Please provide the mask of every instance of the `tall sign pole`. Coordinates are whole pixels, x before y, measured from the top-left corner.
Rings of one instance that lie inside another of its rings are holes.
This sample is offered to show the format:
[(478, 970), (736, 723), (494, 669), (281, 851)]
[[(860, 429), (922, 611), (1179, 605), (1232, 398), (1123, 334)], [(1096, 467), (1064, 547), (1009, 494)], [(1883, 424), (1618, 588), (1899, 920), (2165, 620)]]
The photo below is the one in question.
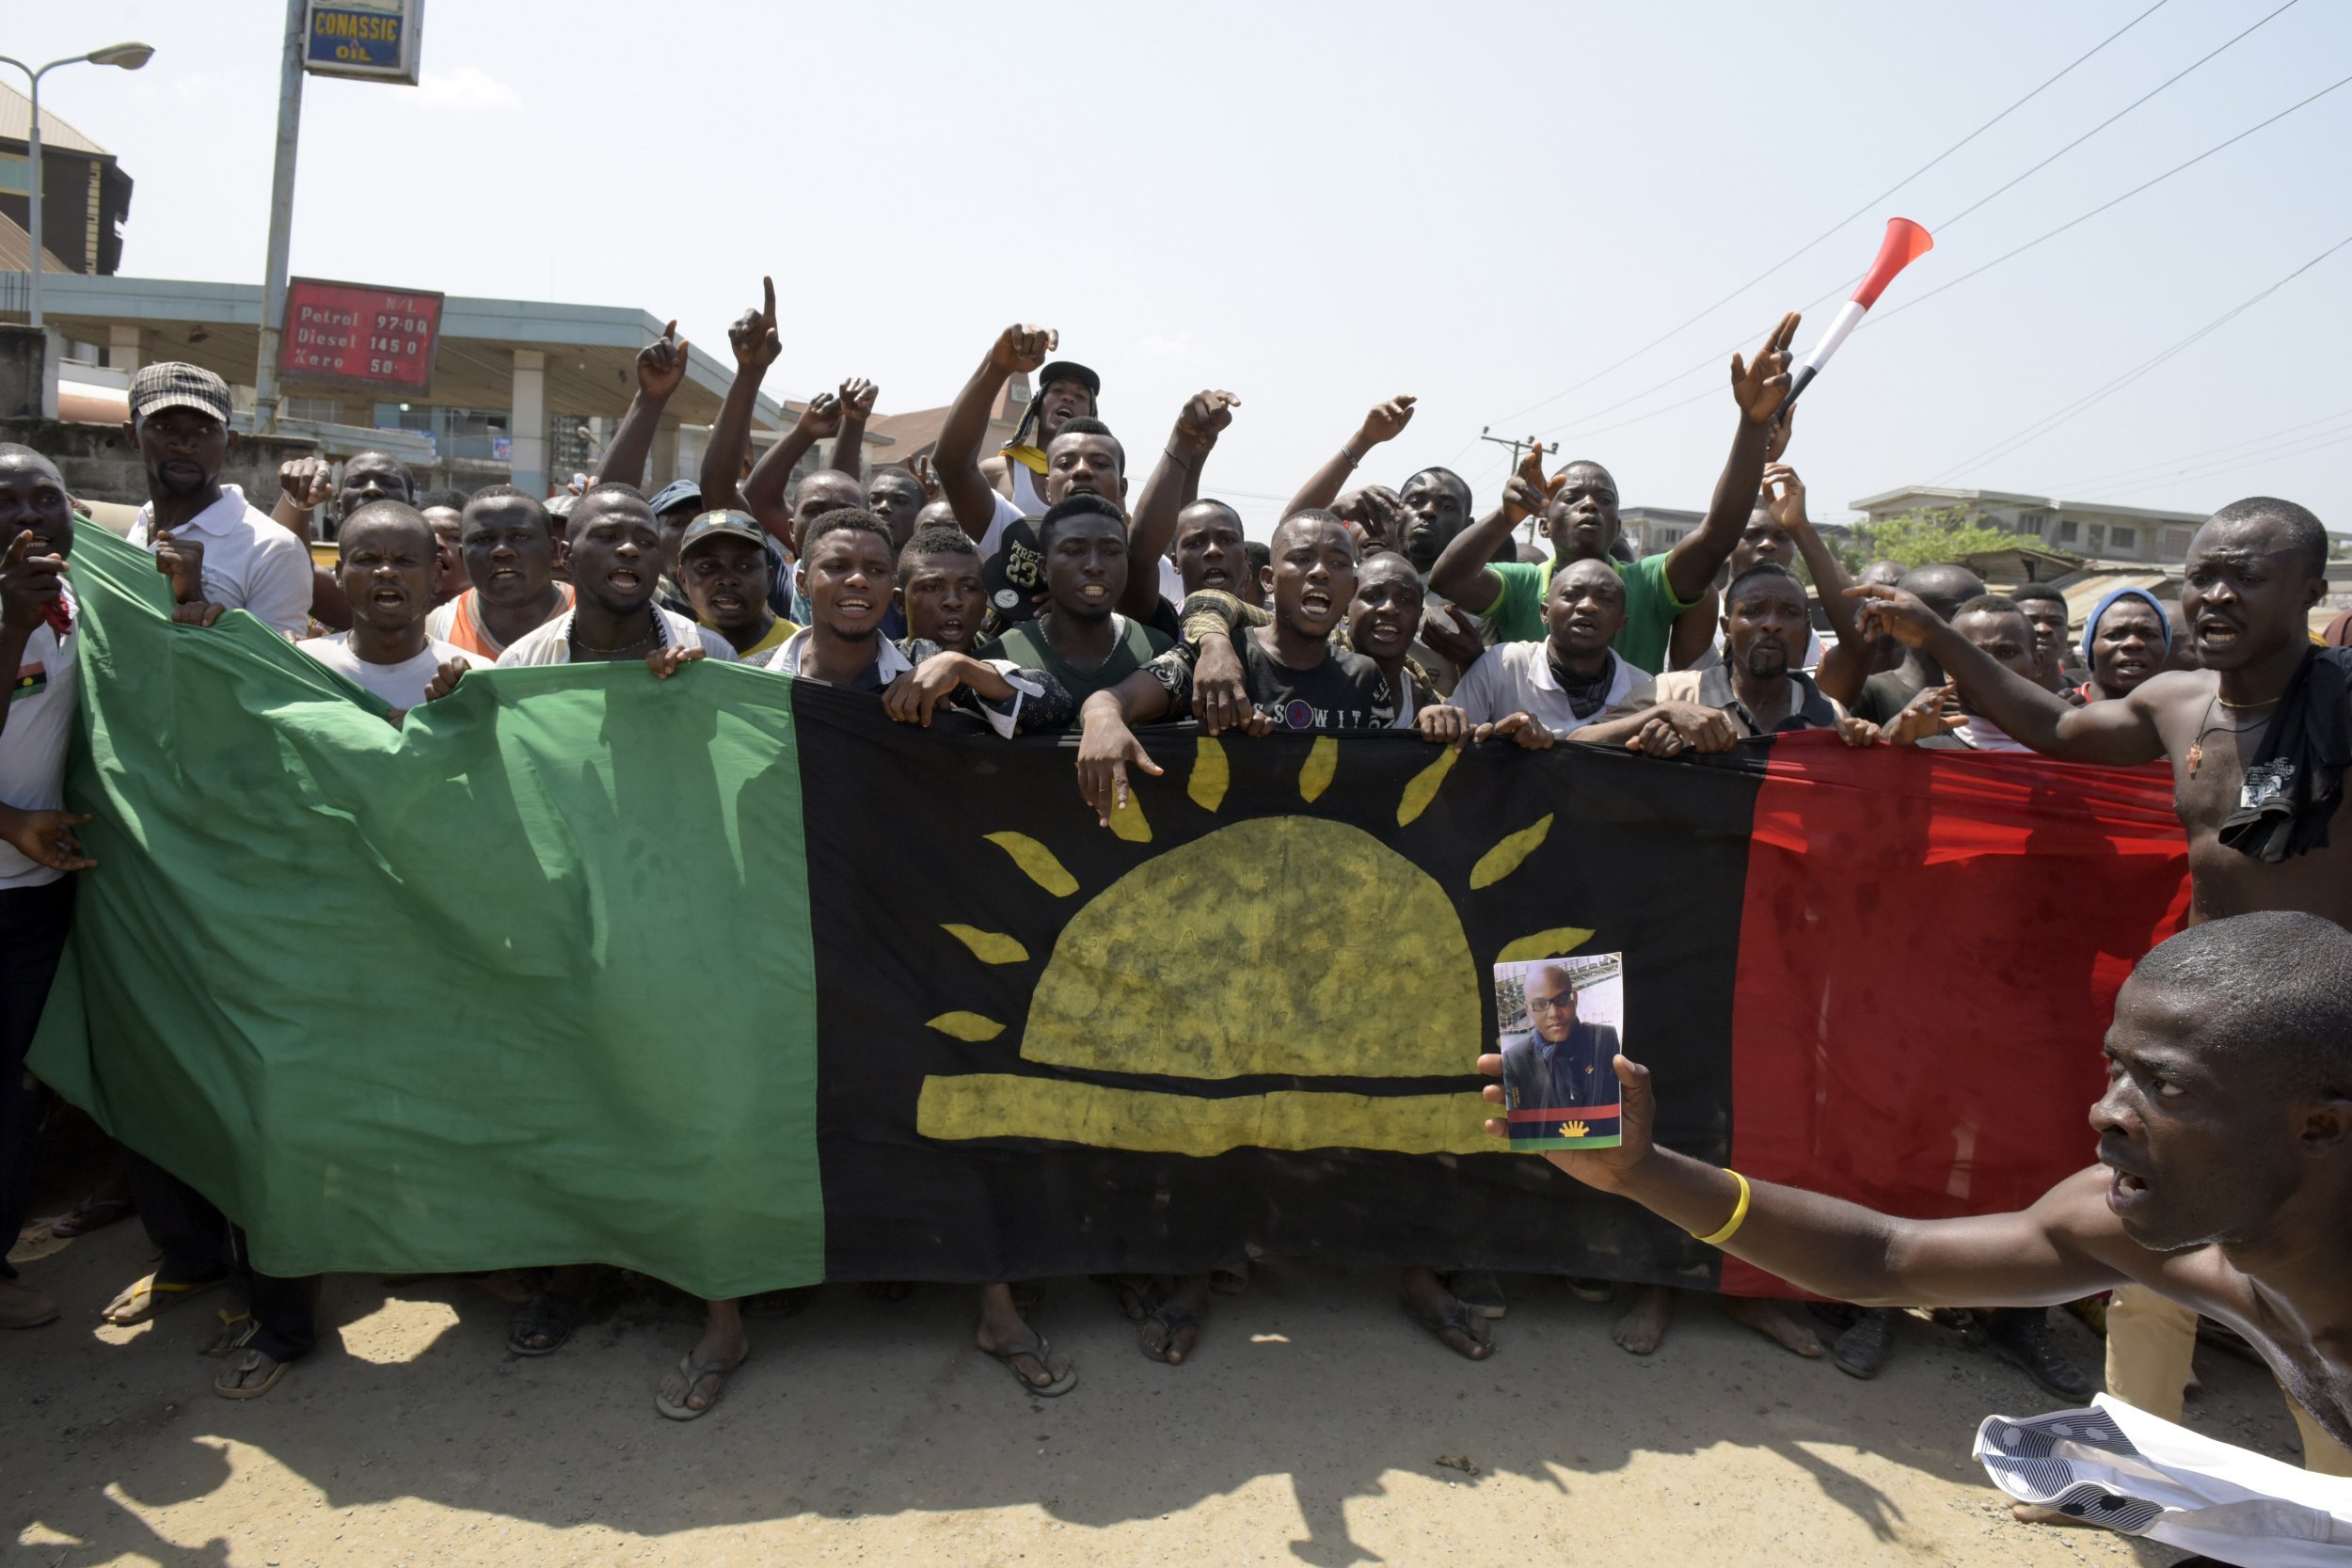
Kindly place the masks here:
[(277, 428), (290, 260), (290, 245), (303, 81), (305, 73), (416, 85), (423, 0), (288, 0), (263, 303), (255, 388), (255, 432), (266, 434)]
[(291, 232), (303, 86), (308, 0), (287, 0), (280, 95), (277, 134), (263, 303), (260, 325), (254, 425), (257, 435), (274, 432), (278, 415), (278, 366), (289, 269)]

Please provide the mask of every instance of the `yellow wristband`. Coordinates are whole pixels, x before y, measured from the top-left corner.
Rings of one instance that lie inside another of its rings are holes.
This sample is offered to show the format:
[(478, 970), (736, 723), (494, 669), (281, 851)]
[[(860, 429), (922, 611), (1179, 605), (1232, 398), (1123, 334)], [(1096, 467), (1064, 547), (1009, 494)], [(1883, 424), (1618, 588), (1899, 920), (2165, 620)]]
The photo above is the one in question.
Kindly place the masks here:
[(1726, 1170), (1739, 1184), (1739, 1195), (1735, 1208), (1725, 1224), (1712, 1234), (1697, 1237), (1702, 1245), (1719, 1246), (1731, 1238), (1740, 1227), (1749, 1212), (1752, 1192), (1749, 1180), (1736, 1170)]

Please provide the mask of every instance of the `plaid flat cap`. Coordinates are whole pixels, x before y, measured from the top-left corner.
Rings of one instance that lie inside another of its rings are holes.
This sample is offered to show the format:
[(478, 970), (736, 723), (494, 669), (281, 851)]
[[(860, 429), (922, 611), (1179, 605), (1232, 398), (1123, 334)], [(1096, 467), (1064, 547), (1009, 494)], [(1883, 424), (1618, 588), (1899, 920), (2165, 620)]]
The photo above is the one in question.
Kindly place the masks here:
[(129, 401), (134, 419), (144, 419), (167, 408), (183, 407), (208, 413), (226, 425), (231, 419), (231, 402), (229, 385), (217, 374), (195, 365), (183, 362), (160, 362), (144, 366), (135, 373), (129, 390)]

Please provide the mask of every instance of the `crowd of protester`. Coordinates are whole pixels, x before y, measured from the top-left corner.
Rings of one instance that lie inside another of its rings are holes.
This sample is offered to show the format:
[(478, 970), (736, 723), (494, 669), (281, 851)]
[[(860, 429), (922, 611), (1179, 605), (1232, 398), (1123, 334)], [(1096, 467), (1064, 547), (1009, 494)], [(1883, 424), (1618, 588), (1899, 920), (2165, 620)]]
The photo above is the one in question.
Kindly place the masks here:
[[(174, 619), (201, 628), (239, 608), (403, 716), (492, 666), (641, 660), (657, 680), (697, 659), (730, 660), (876, 696), (891, 719), (919, 724), (952, 707), (1003, 734), (1076, 733), (1076, 796), (1107, 825), (1152, 760), (1147, 724), (1192, 719), (1212, 734), (1408, 728), (1431, 745), (1598, 743), (1662, 760), (1728, 751), (1749, 737), (1822, 729), (1847, 743), (2174, 764), (2200, 921), (2280, 910), (2352, 920), (2352, 879), (2334, 868), (2326, 829), (2346, 761), (2345, 665), (2314, 656), (2304, 617), (2322, 590), (2328, 539), (2309, 511), (2266, 498), (2225, 507), (2196, 535), (2181, 605), (2129, 588), (2100, 601), (2075, 635), (2062, 595), (2040, 584), (2002, 596), (1960, 563), (1873, 564), (1852, 580), (1811, 521), (1784, 410), (1794, 316), (1730, 367), (1732, 440), (1704, 521), (1665, 553), (1638, 558), (1627, 545), (1614, 477), (1589, 460), (1547, 472), (1533, 451), (1483, 515), (1464, 480), (1442, 467), (1375, 483), (1362, 470), (1413, 419), (1412, 397), (1379, 402), (1291, 498), (1264, 547), (1203, 479), (1240, 400), (1206, 389), (1183, 404), (1138, 483), (1090, 368), (1058, 359), (1053, 332), (1017, 325), (991, 341), (925, 458), (869, 468), (863, 451), (876, 388), (859, 379), (813, 399), (755, 463), (748, 436), (763, 375), (779, 355), (772, 293), (729, 330), (737, 371), (697, 474), (644, 494), (646, 458), (687, 357), (672, 333), (640, 355), (637, 392), (591, 483), (548, 499), (508, 485), (428, 494), (387, 453), (288, 463), (270, 514), (220, 477), (233, 442), (229, 388), (197, 366), (155, 363), (135, 373), (128, 426), (150, 492), (130, 535), (168, 580)], [(76, 689), (72, 506), (55, 466), (27, 447), (0, 447), (0, 665), (18, 671), (0, 736), (0, 1227), (23, 1224), (48, 1097), (21, 1068), (72, 918), (75, 874), (88, 869), (61, 785)], [(234, 1223), (172, 1174), (124, 1149), (129, 1190), (159, 1257), (103, 1314), (132, 1324), (227, 1283), (216, 1392), (240, 1400), (267, 1392), (314, 1343), (315, 1282), (258, 1275)], [(2178, 1413), (2197, 1313), (2140, 1282), (2106, 1307), (2109, 1386), (2156, 1413)], [(1851, 1289), (1842, 1308), (1728, 1298), (1729, 1314), (1790, 1351), (1872, 1377), (1893, 1347), (1896, 1308)], [(1215, 1297), (1247, 1289), (1248, 1262), (1200, 1275), (1110, 1280), (1146, 1354), (1173, 1366), (1195, 1354)], [(1410, 1267), (1399, 1286), (1409, 1315), (1463, 1357), (1489, 1356), (1507, 1303), (1491, 1275)], [(2054, 1340), (2045, 1309), (1992, 1291), (1952, 1319), (2070, 1403), (2092, 1386)], [(1036, 1396), (1065, 1393), (1077, 1376), (1028, 1322), (1032, 1304), (1009, 1282), (980, 1289), (977, 1342)], [(707, 1302), (704, 1332), (657, 1391), (661, 1413), (683, 1420), (708, 1411), (749, 1350), (740, 1302)], [(556, 1353), (592, 1307), (609, 1270), (550, 1270), (513, 1320), (516, 1354)], [(1624, 1300), (1614, 1339), (1638, 1355), (1660, 1348), (1677, 1291), (1571, 1279), (1580, 1296)], [(37, 1326), (59, 1309), (0, 1263), (0, 1326)], [(990, 413), (1016, 374), (1037, 387), (1013, 442), (983, 452)], [(309, 546), (322, 513), (336, 516), (337, 565), (314, 568)], [(2312, 1454), (2333, 1445), (2308, 1415), (2328, 1402), (2290, 1384)], [(1548, 548), (1519, 547), (1531, 521)]]

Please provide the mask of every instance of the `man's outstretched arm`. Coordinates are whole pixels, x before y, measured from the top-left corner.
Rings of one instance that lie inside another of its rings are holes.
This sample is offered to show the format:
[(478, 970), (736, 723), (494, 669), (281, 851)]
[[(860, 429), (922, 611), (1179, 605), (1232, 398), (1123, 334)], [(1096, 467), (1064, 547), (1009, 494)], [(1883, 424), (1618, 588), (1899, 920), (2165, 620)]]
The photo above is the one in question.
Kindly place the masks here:
[(1470, 523), (1444, 546), (1429, 574), (1427, 590), (1473, 613), (1483, 614), (1491, 610), (1503, 592), (1503, 579), (1488, 566), (1518, 523), (1531, 514), (1541, 515), (1548, 499), (1543, 490), (1517, 472), (1505, 483), (1502, 504), (1486, 516)]
[(1160, 598), (1158, 564), (1173, 542), (1179, 514), (1199, 498), (1200, 469), (1241, 401), (1228, 390), (1202, 390), (1181, 409), (1162, 455), (1141, 489), (1129, 519), (1128, 578), (1118, 610), (1134, 618), (1151, 616)]
[[(1903, 1220), (1822, 1195), (1750, 1179), (1748, 1212), (1720, 1246), (1727, 1253), (1817, 1294), (1863, 1306), (2046, 1306), (2131, 1282), (2126, 1272), (2096, 1255), (2123, 1238), (2103, 1206), (2104, 1172), (2094, 1168), (2066, 1179), (2025, 1212), (1946, 1220)], [(1740, 1204), (1740, 1181), (1726, 1170), (1652, 1144), (1654, 1104), (1649, 1071), (1620, 1054), (1614, 1059), (1621, 1089), (1623, 1145), (1617, 1149), (1548, 1154), (1552, 1163), (1597, 1190), (1618, 1193), (1702, 1239), (1725, 1229)], [(1500, 1078), (1502, 1056), (1482, 1055), (1481, 1072)], [(1503, 1136), (1507, 1122), (1488, 1120), (1488, 1132)], [(1501, 1105), (1502, 1089), (1490, 1085), (1485, 1097)]]
[(984, 540), (995, 515), (995, 492), (981, 470), (981, 451), (990, 414), (999, 393), (1014, 372), (1035, 372), (1057, 345), (1057, 332), (1027, 325), (1013, 325), (1001, 331), (977, 371), (950, 405), (934, 446), (934, 461), (940, 484), (959, 522), (975, 541)]
[(1374, 447), (1396, 437), (1410, 420), (1417, 399), (1411, 395), (1399, 395), (1372, 407), (1353, 436), (1318, 468), (1291, 499), (1280, 515), (1285, 518), (1302, 510), (1329, 507)]
[(636, 364), (638, 388), (595, 474), (598, 483), (618, 482), (636, 486), (644, 485), (647, 464), (664, 410), (683, 379), (688, 367), (688, 342), (675, 337), (676, 321), (670, 321), (660, 338), (639, 352)]
[(743, 477), (743, 461), (750, 449), (751, 429), (764, 373), (781, 355), (772, 277), (763, 277), (764, 308), (746, 310), (728, 329), (729, 345), (738, 366), (707, 444), (699, 479), (702, 505), (705, 510), (737, 508), (742, 503), (738, 485)]
[(2180, 672), (2161, 673), (2121, 700), (2071, 708), (2060, 696), (2005, 667), (1973, 644), (1915, 596), (1899, 589), (1866, 584), (1847, 591), (1863, 603), (1863, 627), (1923, 650), (1937, 660), (1969, 705), (2035, 752), (2067, 760), (2124, 767), (2159, 760), (2167, 753), (2155, 716), (2161, 704), (2194, 677)]
[(1670, 549), (1663, 572), (1677, 601), (1688, 606), (1707, 591), (1739, 542), (1759, 494), (1772, 420), (1789, 387), (1790, 342), (1801, 318), (1793, 312), (1783, 317), (1751, 364), (1735, 353), (1731, 365), (1732, 390), (1740, 411), (1734, 441), (1701, 526)]

